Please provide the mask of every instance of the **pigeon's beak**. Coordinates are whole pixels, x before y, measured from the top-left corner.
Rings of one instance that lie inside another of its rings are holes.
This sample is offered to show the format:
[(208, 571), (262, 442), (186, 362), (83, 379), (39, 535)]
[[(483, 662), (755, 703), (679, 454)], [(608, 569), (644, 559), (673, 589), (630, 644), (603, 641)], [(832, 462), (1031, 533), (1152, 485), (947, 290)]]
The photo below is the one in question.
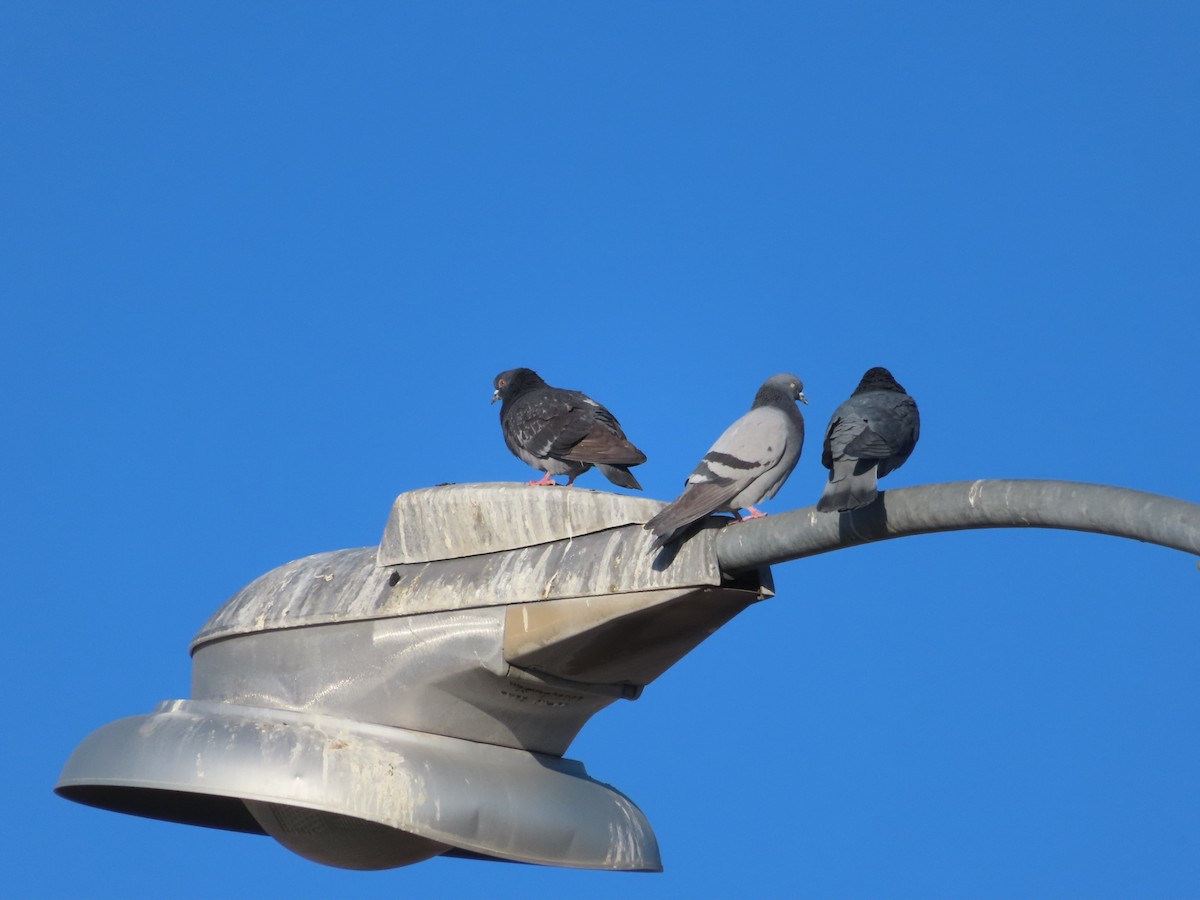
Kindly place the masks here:
[(499, 398), (499, 389), (496, 389), (494, 392), (490, 402), (494, 404)]
[(800, 392), (798, 395), (797, 399), (801, 402), (807, 405), (808, 401), (804, 393)]

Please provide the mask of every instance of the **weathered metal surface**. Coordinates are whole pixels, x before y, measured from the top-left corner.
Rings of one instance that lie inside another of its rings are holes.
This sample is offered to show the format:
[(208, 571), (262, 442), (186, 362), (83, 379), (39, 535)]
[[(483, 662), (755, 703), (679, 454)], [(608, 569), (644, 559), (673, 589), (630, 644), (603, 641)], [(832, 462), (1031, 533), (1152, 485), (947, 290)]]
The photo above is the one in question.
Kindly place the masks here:
[(819, 513), (812, 507), (755, 520), (717, 533), (715, 549), (722, 571), (743, 571), (874, 541), (918, 534), (978, 528), (1030, 527), (1077, 530), (1134, 539), (1200, 555), (1200, 504), (1123, 488), (1056, 480), (999, 479), (937, 484), (891, 490), (881, 494), (882, 501), (844, 515)]
[(395, 499), (379, 548), (378, 561), (381, 566), (421, 563), (524, 548), (648, 521), (664, 504), (654, 500), (575, 487), (538, 487), (516, 483), (484, 483), (480, 484), (451, 484), (406, 492)]
[[(328, 864), (372, 869), (404, 864), (446, 847), (522, 862), (600, 869), (659, 870), (661, 865), (654, 835), (640, 810), (619, 792), (590, 778), (578, 762), (405, 730), (318, 715), (191, 701), (171, 701), (147, 715), (118, 720), (91, 734), (70, 757), (55, 789), (60, 795), (86, 803), (119, 810), (126, 795), (166, 792), (186, 808), (187, 796), (236, 797), (248, 802), (336, 814), (327, 830), (351, 838), (309, 844), (299, 835), (291, 848)], [(255, 807), (261, 819), (252, 827), (245, 816), (229, 816), (235, 830), (262, 830), (263, 821), (288, 845), (289, 816), (286, 809)], [(363, 830), (370, 845), (363, 847), (347, 818), (398, 830), (393, 841), (377, 829)], [(141, 801), (141, 812), (154, 815), (153, 801)], [(228, 827), (220, 818), (210, 815), (206, 825)]]
[(375, 547), (329, 551), (292, 561), (264, 574), (239, 591), (208, 620), (192, 641), (192, 654), (201, 645), (212, 640), (267, 630), (367, 618), (360, 610), (385, 607), (389, 599), (394, 599), (387, 583), (389, 572), (374, 566)]
[(721, 575), (712, 546), (717, 529), (705, 529), (688, 541), (667, 567), (656, 567), (650, 548), (653, 537), (636, 524), (517, 549), (435, 562), (376, 567), (374, 547), (335, 551), (290, 562), (260, 577), (234, 596), (204, 625), (193, 641), (192, 650), (211, 640), (263, 630), (586, 596), (597, 596), (721, 584)]
[(620, 869), (658, 869), (657, 847), (643, 816), (624, 798), (560, 757), (590, 717), (619, 698), (636, 699), (643, 687), (747, 605), (772, 594), (769, 571), (728, 578), (718, 569), (713, 545), (722, 521), (713, 521), (674, 553), (650, 553), (652, 536), (640, 526), (661, 503), (576, 489), (485, 485), (432, 488), (397, 500), (383, 547), (335, 551), (294, 561), (269, 572), (239, 592), (208, 621), (193, 641), (193, 700), (165, 704), (157, 713), (107, 725), (80, 746), (67, 765), (58, 792), (83, 803), (184, 822), (269, 834), (307, 859), (356, 869), (405, 865), (444, 851), (569, 866)]
[(193, 655), (192, 697), (199, 700), (327, 714), (552, 754), (562, 754), (589, 718), (619, 697), (632, 697), (728, 619), (770, 591), (755, 580), (724, 588), (676, 589), (461, 610), (256, 632), (200, 644)]
[(558, 755), (563, 753), (589, 718), (621, 696), (618, 691), (597, 692), (584, 685), (550, 688), (532, 683), (503, 658), (505, 610), (494, 607), (385, 619), (359, 621), (255, 633), (202, 645), (193, 656), (192, 698), (199, 700), (324, 714)]
[(552, 673), (565, 679), (647, 685), (743, 609), (771, 593), (769, 586), (753, 586), (650, 592), (599, 598), (574, 598), (505, 608), (504, 658), (514, 665)]

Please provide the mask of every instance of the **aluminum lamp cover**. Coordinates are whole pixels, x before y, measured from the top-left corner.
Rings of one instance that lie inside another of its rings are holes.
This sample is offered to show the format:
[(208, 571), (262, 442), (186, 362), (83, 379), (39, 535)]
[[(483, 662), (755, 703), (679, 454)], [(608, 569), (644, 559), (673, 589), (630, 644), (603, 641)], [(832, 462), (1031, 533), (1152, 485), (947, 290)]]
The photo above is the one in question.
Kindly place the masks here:
[(702, 530), (663, 565), (641, 525), (663, 506), (656, 501), (577, 488), (538, 488), (508, 483), (441, 486), (403, 494), (394, 502), (380, 546), (323, 553), (286, 564), (253, 581), (216, 612), (194, 638), (192, 696), (104, 726), (85, 739), (68, 760), (55, 790), (65, 798), (124, 813), (272, 836), (298, 854), (320, 863), (354, 869), (391, 868), (444, 854), (582, 868), (654, 871), (661, 869), (657, 841), (642, 812), (619, 791), (590, 777), (582, 764), (562, 756), (592, 715), (619, 699), (635, 699), (645, 686), (738, 612), (772, 593), (768, 569), (755, 570), (732, 579), (720, 573), (714, 549), (715, 527)]

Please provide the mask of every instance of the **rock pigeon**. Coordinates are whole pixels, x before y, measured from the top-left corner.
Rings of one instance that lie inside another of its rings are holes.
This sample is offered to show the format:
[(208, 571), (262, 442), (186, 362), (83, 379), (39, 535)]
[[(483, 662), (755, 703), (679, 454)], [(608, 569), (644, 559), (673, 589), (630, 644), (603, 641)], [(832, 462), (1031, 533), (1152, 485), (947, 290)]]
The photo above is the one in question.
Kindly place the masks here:
[(875, 367), (867, 371), (850, 398), (836, 409), (827, 428), (821, 463), (830, 470), (829, 479), (816, 508), (821, 512), (848, 511), (868, 505), (878, 496), (877, 479), (900, 467), (912, 453), (919, 436), (919, 415), (916, 403), (885, 367)]
[(652, 550), (669, 543), (691, 524), (714, 512), (731, 512), (740, 520), (740, 509), (748, 509), (751, 519), (763, 516), (753, 505), (775, 495), (796, 465), (801, 452), (804, 435), (804, 420), (794, 401), (807, 402), (801, 380), (793, 374), (781, 373), (770, 377), (759, 389), (750, 410), (731, 425), (717, 440), (687, 479), (683, 493), (643, 526), (656, 535)]
[(500, 373), (494, 380), (493, 402), (501, 400), (500, 420), (505, 443), (518, 458), (545, 474), (543, 478), (529, 484), (546, 485), (558, 484), (552, 476), (566, 474), (570, 486), (576, 477), (595, 465), (609, 481), (620, 486), (638, 490), (643, 489), (628, 468), (645, 462), (647, 457), (627, 439), (617, 420), (609, 410), (581, 392), (552, 387), (529, 368), (516, 368)]

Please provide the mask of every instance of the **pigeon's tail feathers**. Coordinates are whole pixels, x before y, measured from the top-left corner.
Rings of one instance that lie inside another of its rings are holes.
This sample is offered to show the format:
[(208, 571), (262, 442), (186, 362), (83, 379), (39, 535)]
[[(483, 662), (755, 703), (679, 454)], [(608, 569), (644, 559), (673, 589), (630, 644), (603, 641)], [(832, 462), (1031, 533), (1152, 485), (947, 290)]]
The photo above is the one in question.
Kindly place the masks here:
[(691, 524), (724, 507), (737, 490), (728, 483), (701, 482), (688, 485), (683, 494), (648, 521), (643, 527), (657, 535), (651, 549), (656, 549), (676, 539)]
[(821, 512), (844, 512), (863, 507), (873, 502), (878, 495), (877, 484), (877, 460), (835, 460), (827, 483), (817, 505), (817, 510)]
[(619, 486), (636, 490), (642, 490), (642, 487), (630, 471), (628, 465), (614, 465), (597, 463), (596, 468), (611, 482)]
[(684, 517), (680, 516), (675, 508), (676, 503), (672, 503), (660, 511), (644, 524), (643, 528), (651, 532), (656, 536), (650, 550), (655, 550), (669, 542), (673, 539), (676, 533), (689, 522)]
[[(668, 532), (657, 535), (650, 548), (650, 552), (654, 552), (673, 543), (677, 544), (698, 529), (703, 517), (686, 523)], [(676, 546), (673, 552), (677, 552), (679, 546)]]
[(661, 513), (642, 526), (656, 534), (650, 548), (651, 553), (672, 542), (691, 522), (682, 522), (659, 520), (663, 513)]

